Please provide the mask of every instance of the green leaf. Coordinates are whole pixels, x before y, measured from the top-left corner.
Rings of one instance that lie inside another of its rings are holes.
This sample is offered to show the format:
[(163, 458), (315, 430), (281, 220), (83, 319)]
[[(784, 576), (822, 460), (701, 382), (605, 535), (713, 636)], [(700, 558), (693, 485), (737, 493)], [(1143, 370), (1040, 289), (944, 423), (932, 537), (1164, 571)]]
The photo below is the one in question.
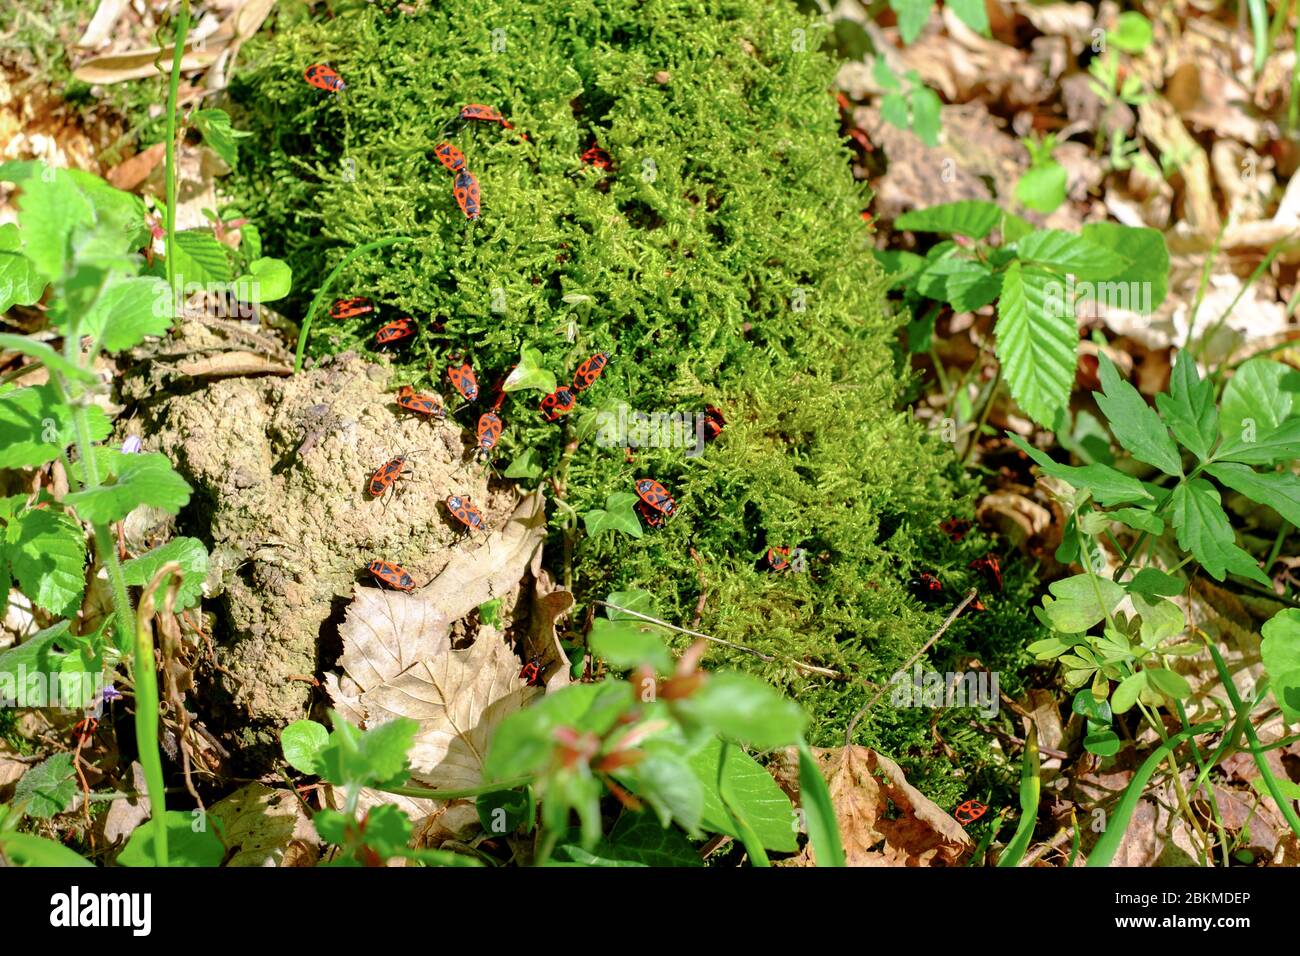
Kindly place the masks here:
[(1276, 428), (1260, 436), (1256, 434), (1253, 424), (1245, 424), (1240, 435), (1225, 439), (1216, 451), (1214, 457), (1216, 461), (1232, 461), (1250, 464), (1272, 464), (1278, 461), (1300, 458), (1300, 418), (1293, 418), (1284, 422)]
[(1078, 339), (1076, 322), (1063, 297), (1064, 285), (1052, 274), (1022, 268), (1020, 261), (1013, 261), (1004, 273), (995, 332), (997, 354), (1015, 400), (1030, 418), (1049, 427), (1068, 402), (1075, 375)]
[[(219, 866), (225, 855), (224, 845), (214, 829), (208, 828), (207, 823), (215, 819), (195, 811), (165, 811), (164, 824), (167, 835), (168, 866), (177, 867), (203, 868)], [(155, 845), (155, 827), (146, 823), (135, 829), (117, 858), (117, 865), (129, 867), (152, 867), (156, 865)]]
[(547, 394), (555, 391), (557, 384), (555, 374), (543, 366), (544, 361), (540, 350), (533, 348), (523, 348), (521, 352), (519, 361), (503, 383), (503, 390), (508, 393), (530, 389), (535, 389)]
[(725, 737), (748, 744), (762, 751), (795, 743), (801, 736), (808, 719), (803, 710), (760, 679), (740, 672), (721, 672), (709, 675), (704, 684), (690, 695), (674, 702), (674, 708), (679, 716), (698, 725), (710, 728)]
[(892, 92), (882, 97), (880, 105), (882, 119), (899, 129), (906, 130), (910, 129), (911, 123), (911, 117), (910, 110), (906, 96), (898, 92)]
[(162, 336), (170, 330), (174, 313), (171, 291), (164, 280), (156, 277), (135, 277), (116, 280), (106, 287), (83, 319), (81, 333), (97, 338), (99, 347), (111, 352), (128, 349), (138, 344), (147, 336)]
[(1269, 677), (1273, 695), (1289, 723), (1300, 723), (1300, 610), (1285, 609), (1266, 622), (1261, 630), (1263, 637), (1260, 647), (1261, 659)]
[(704, 789), (704, 807), (700, 824), (707, 831), (740, 837), (723, 803), (719, 790), (720, 778), (729, 804), (741, 814), (766, 848), (778, 852), (794, 852), (797, 848), (797, 820), (789, 799), (771, 775), (739, 747), (727, 746), (724, 765), (722, 742), (715, 737), (688, 758), (688, 762)]
[[(75, 441), (75, 426), (54, 385), (49, 383), (38, 386), (16, 389), (0, 395), (0, 468), (25, 468), (38, 467), (54, 460)], [(98, 405), (89, 405), (86, 410), (91, 441), (101, 441), (111, 432), (111, 423)]]
[(704, 790), (685, 758), (667, 749), (650, 750), (634, 767), (615, 776), (631, 790), (649, 804), (664, 827), (674, 822), (681, 826), (689, 835), (698, 836), (704, 803)]
[(1154, 497), (1138, 479), (1103, 464), (1092, 464), (1080, 467), (1061, 464), (1054, 461), (1045, 453), (1032, 447), (1020, 436), (1009, 433), (1010, 440), (1033, 460), (1045, 474), (1061, 479), (1079, 490), (1088, 492), (1098, 503), (1107, 506), (1121, 503), (1154, 501)]
[(290, 267), (283, 260), (263, 257), (252, 261), (248, 267), (248, 273), (240, 277), (233, 285), (241, 302), (263, 303), (280, 299), (289, 294), (292, 287), (292, 273)]
[(983, 239), (1001, 222), (1003, 213), (995, 203), (979, 200), (962, 200), (956, 202), (941, 204), (905, 213), (896, 219), (894, 225), (896, 229), (918, 232), (931, 232), (961, 235), (976, 239)]
[(93, 867), (92, 863), (67, 847), (52, 840), (23, 833), (0, 832), (0, 850), (9, 862), (17, 866), (40, 867)]
[[(40, 631), (19, 645), (0, 652), (0, 675), (4, 680), (0, 685), (6, 695), (12, 690), (15, 699), (11, 702), (21, 707), (34, 708), (52, 706), (54, 702), (49, 689), (49, 678), (61, 669), (62, 654), (57, 650), (56, 641), (70, 629), (70, 622), (66, 619)], [(45, 683), (28, 679), (37, 674), (45, 674)]]
[(35, 819), (48, 819), (68, 809), (78, 792), (78, 782), (71, 755), (67, 753), (59, 753), (45, 760), (26, 772), (19, 781), (14, 792), (13, 802), (16, 809)]
[[(94, 208), (97, 230), (104, 245), (100, 251), (108, 254), (139, 251), (151, 242), (152, 235), (146, 220), (146, 206), (140, 197), (112, 186), (94, 174), (74, 169), (67, 172)], [(78, 255), (84, 255), (86, 250), (82, 248)]]
[(70, 616), (80, 608), (85, 586), (86, 547), (84, 534), (79, 523), (63, 513), (49, 508), (31, 508), (17, 513), (4, 530), (4, 539), (13, 574), (21, 589), (36, 605), (57, 615)]
[(1252, 501), (1270, 507), (1296, 526), (1300, 526), (1300, 477), (1289, 471), (1277, 472), (1257, 472), (1244, 464), (1222, 462), (1205, 466), (1205, 471), (1220, 482), (1244, 495)]
[(927, 146), (934, 147), (938, 145), (941, 126), (941, 101), (935, 92), (921, 84), (911, 88), (909, 99), (911, 111), (912, 130)]
[(837, 818), (832, 798), (820, 768), (808, 744), (801, 740), (798, 746), (799, 762), (800, 799), (806, 822), (811, 847), (816, 865), (820, 867), (844, 867), (846, 862)]
[(1084, 224), (1080, 234), (1092, 243), (1112, 250), (1131, 262), (1128, 267), (1089, 288), (1086, 284), (1080, 288), (1081, 298), (1099, 298), (1111, 307), (1146, 313), (1157, 308), (1165, 301), (1170, 261), (1163, 233), (1156, 229), (1132, 227), (1109, 222)]
[(889, 5), (896, 15), (899, 32), (904, 45), (909, 45), (917, 39), (929, 18), (930, 13), (933, 7), (933, 0), (889, 0)]
[(624, 613), (628, 611), (643, 615), (658, 617), (658, 609), (653, 597), (649, 592), (641, 589), (612, 592), (606, 596), (607, 605), (614, 605), (606, 608), (607, 617), (611, 620), (640, 620), (632, 614)]
[(369, 786), (394, 780), (406, 772), (406, 758), (419, 728), (417, 721), (404, 717), (386, 721), (363, 731), (349, 723), (336, 712), (330, 711), (333, 728), (328, 745), (318, 751), (314, 764), (324, 779), (338, 786), (354, 785)]
[(77, 381), (92, 385), (98, 384), (98, 378), (92, 370), (82, 368), (66, 359), (47, 344), (28, 337), (5, 333), (0, 335), (0, 348), (17, 352), (34, 358), (49, 370), (63, 375), (71, 381)]
[(1244, 576), (1267, 586), (1272, 584), (1251, 555), (1237, 546), (1231, 525), (1221, 506), (1219, 493), (1208, 481), (1199, 478), (1177, 485), (1172, 494), (1172, 520), (1180, 547), (1191, 552), (1210, 575), (1221, 582), (1228, 571)]
[(1104, 700), (1098, 700), (1090, 688), (1077, 692), (1072, 701), (1072, 711), (1082, 717), (1099, 724), (1110, 725), (1112, 721), (1112, 712), (1109, 703)]
[(1125, 11), (1117, 17), (1115, 29), (1106, 33), (1107, 42), (1124, 52), (1133, 54), (1141, 53), (1153, 40), (1153, 29), (1149, 21), (1140, 13), (1133, 11)]
[(85, 490), (67, 495), (64, 502), (75, 508), (82, 519), (95, 524), (109, 523), (122, 519), (142, 503), (174, 515), (188, 502), (191, 491), (189, 484), (175, 472), (167, 456), (160, 453), (123, 454), (114, 451), (108, 458), (115, 482), (98, 488)]
[(1041, 768), (1037, 724), (1031, 722), (1027, 736), (1022, 762), (1019, 791), (1021, 814), (1020, 820), (1012, 839), (998, 861), (998, 868), (1017, 867), (1028, 848), (1036, 826), (1041, 795)]
[(875, 81), (885, 92), (899, 92), (902, 88), (901, 83), (889, 67), (884, 57), (876, 56), (872, 62), (872, 73)]
[(1174, 700), (1183, 700), (1191, 696), (1191, 688), (1186, 678), (1176, 672), (1160, 667), (1146, 667), (1143, 671), (1147, 676), (1147, 685)]
[(573, 840), (560, 843), (553, 857), (558, 862), (586, 866), (601, 866), (698, 867), (704, 864), (688, 840), (676, 828), (660, 826), (653, 814), (646, 812), (623, 812), (608, 836), (599, 841), (593, 849), (585, 850), (577, 841), (575, 831)]
[(187, 230), (176, 233), (173, 265), (177, 282), (186, 294), (199, 289), (224, 288), (232, 279), (230, 251), (207, 230)]
[(1218, 414), (1215, 404), (1213, 382), (1199, 377), (1194, 360), (1188, 351), (1179, 352), (1172, 374), (1170, 392), (1156, 395), (1157, 407), (1178, 440), (1200, 460), (1207, 460), (1218, 434)]
[(584, 525), (589, 536), (594, 537), (606, 530), (620, 531), (634, 538), (642, 537), (643, 530), (639, 519), (633, 507), (638, 499), (636, 495), (628, 492), (614, 492), (607, 497), (605, 509), (593, 509), (583, 514)]
[(1119, 508), (1108, 511), (1084, 513), (1081, 518), (1081, 526), (1086, 533), (1094, 535), (1103, 531), (1107, 522), (1120, 522), (1128, 527), (1155, 535), (1163, 534), (1165, 526), (1163, 520), (1152, 511), (1138, 508)]
[(1136, 388), (1121, 379), (1114, 365), (1103, 353), (1100, 357), (1100, 377), (1104, 392), (1094, 394), (1098, 404), (1104, 413), (1117, 440), (1138, 460), (1158, 468), (1168, 475), (1182, 477), (1181, 459), (1175, 444), (1157, 413), (1148, 406)]
[(71, 255), (71, 238), (78, 228), (91, 224), (95, 218), (92, 206), (66, 171), (36, 163), (10, 163), (0, 165), (0, 180), (18, 183), (19, 193), (17, 202), (23, 243), (22, 252), (39, 274), (53, 283), (62, 277)]
[(528, 787), (513, 790), (503, 790), (482, 794), (475, 798), (475, 806), (481, 826), (486, 833), (498, 836), (513, 832), (521, 827), (532, 830), (535, 813), (535, 802)]
[(658, 674), (667, 674), (673, 670), (673, 660), (658, 633), (661, 629), (647, 623), (634, 620), (613, 621), (603, 618), (595, 618), (588, 640), (588, 646), (594, 655), (604, 660), (616, 670), (629, 670), (644, 664), (651, 666)]
[(1067, 193), (1067, 171), (1058, 163), (1054, 161), (1032, 167), (1021, 176), (1015, 187), (1016, 198), (1028, 208), (1046, 214), (1051, 213), (1065, 201)]
[(1068, 272), (1083, 280), (1108, 279), (1119, 273), (1129, 265), (1129, 260), (1105, 246), (1093, 242), (1079, 235), (1061, 229), (1048, 229), (1034, 232), (1018, 241), (1017, 250), (1020, 260)]
[(915, 287), (922, 295), (951, 304), (957, 311), (966, 312), (978, 309), (994, 301), (998, 296), (1002, 283), (1002, 278), (983, 263), (973, 259), (943, 258), (929, 264), (916, 280)]
[(984, 0), (947, 0), (945, 6), (953, 11), (960, 21), (974, 31), (986, 37), (990, 36), (990, 26)]
[(202, 136), (204, 141), (232, 169), (237, 165), (237, 139), (250, 136), (250, 132), (233, 130), (229, 116), (224, 110), (216, 109), (195, 110), (191, 115), (191, 119)]
[(188, 537), (177, 537), (141, 556), (128, 560), (123, 566), (126, 584), (140, 586), (147, 585), (164, 564), (175, 561), (180, 563), (184, 577), (178, 593), (175, 607), (177, 611), (187, 609), (197, 603), (202, 595), (202, 587), (208, 571), (208, 554), (201, 541)]
[(1100, 727), (1089, 724), (1088, 732), (1084, 739), (1084, 747), (1090, 753), (1104, 757), (1111, 757), (1118, 753), (1121, 748), (1121, 741), (1117, 734), (1108, 727)]
[(1143, 670), (1130, 675), (1123, 679), (1111, 695), (1111, 706), (1113, 713), (1119, 714), (1125, 713), (1135, 705), (1141, 692), (1147, 688), (1147, 671)]
[(520, 478), (530, 482), (540, 476), (543, 470), (540, 459), (540, 455), (537, 449), (530, 447), (525, 449), (514, 458), (504, 472), (504, 476), (510, 478)]
[(1044, 597), (1044, 611), (1054, 629), (1069, 634), (1085, 632), (1113, 612), (1126, 595), (1123, 588), (1109, 578), (1083, 573), (1051, 583), (1049, 590), (1056, 600)]
[(1004, 243), (1015, 243), (1025, 236), (1034, 231), (1034, 225), (1020, 216), (1009, 213), (1003, 213), (1001, 225), (1002, 239)]
[(40, 300), (48, 284), (36, 266), (22, 252), (22, 238), (18, 226), (13, 223), (0, 224), (0, 313), (6, 312), (13, 305), (32, 305)]
[(1300, 374), (1285, 364), (1263, 358), (1253, 358), (1243, 363), (1235, 372), (1224, 388), (1220, 416), (1220, 430), (1225, 440), (1237, 439), (1248, 430), (1262, 435), (1271, 432), (1292, 416), (1296, 409), (1296, 396), (1300, 389)]
[(1131, 580), (1124, 582), (1124, 586), (1131, 594), (1140, 594), (1149, 598), (1160, 596), (1176, 596), (1182, 593), (1185, 587), (1184, 581), (1157, 569), (1148, 567), (1138, 571)]

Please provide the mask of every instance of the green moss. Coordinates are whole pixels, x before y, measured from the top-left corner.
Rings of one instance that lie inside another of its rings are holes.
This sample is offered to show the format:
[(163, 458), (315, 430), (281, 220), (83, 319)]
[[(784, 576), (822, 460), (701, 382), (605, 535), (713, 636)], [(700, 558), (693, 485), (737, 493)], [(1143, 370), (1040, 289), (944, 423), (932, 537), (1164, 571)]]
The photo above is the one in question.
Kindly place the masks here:
[[(536, 392), (517, 393), (504, 407), (503, 459), (533, 447), (562, 480), (568, 504), (582, 513), (646, 475), (660, 479), (679, 500), (677, 517), (641, 538), (575, 535), (567, 551), (558, 513), (547, 561), (585, 603), (617, 588), (642, 587), (655, 594), (664, 617), (776, 657), (769, 663), (739, 652), (710, 651), (710, 663), (748, 667), (799, 696), (817, 715), (816, 743), (833, 743), (864, 698), (860, 680), (885, 680), (931, 633), (943, 615), (912, 598), (904, 582), (918, 568), (955, 569), (952, 588), (971, 578), (937, 529), (969, 489), (950, 453), (900, 410), (894, 318), (888, 313), (860, 213), (868, 198), (850, 174), (819, 29), (784, 3), (756, 0), (547, 3), (463, 0), (408, 17), (339, 8), (335, 20), (300, 24), (251, 46), (233, 88), (240, 127), (251, 130), (232, 189), (241, 209), (261, 225), (267, 252), (290, 260), (298, 283), (288, 311), (299, 316), (322, 276), (353, 247), (388, 234), (418, 238), (355, 262), (338, 294), (367, 294), (428, 322), (406, 355), (408, 379), (447, 392), (443, 371), (448, 351), (467, 350), (485, 390), (514, 364), (522, 346), (537, 348), (562, 382), (589, 353), (608, 350), (613, 364), (579, 402), (588, 411), (626, 401), (636, 411), (698, 413), (709, 403), (725, 410), (727, 429), (699, 458), (675, 449), (637, 449), (634, 464), (588, 437), (566, 458), (565, 443), (583, 429), (579, 412), (563, 427), (540, 420)], [(467, 223), (453, 200), (451, 178), (430, 152), (444, 138), (461, 148), (481, 184), (483, 216)], [(908, 711), (865, 725), (861, 741), (904, 753), (929, 734), (929, 714)], [(312, 352), (368, 345), (375, 324), (318, 321)], [(772, 545), (803, 546), (808, 570), (777, 575), (758, 568)], [(498, 106), (518, 130), (452, 122), (467, 101)], [(331, 64), (349, 84), (340, 96), (304, 84), (302, 71), (314, 62)], [(788, 664), (790, 657), (833, 669), (849, 680), (811, 679)], [(583, 163), (579, 155), (594, 141), (614, 159), (609, 174)]]

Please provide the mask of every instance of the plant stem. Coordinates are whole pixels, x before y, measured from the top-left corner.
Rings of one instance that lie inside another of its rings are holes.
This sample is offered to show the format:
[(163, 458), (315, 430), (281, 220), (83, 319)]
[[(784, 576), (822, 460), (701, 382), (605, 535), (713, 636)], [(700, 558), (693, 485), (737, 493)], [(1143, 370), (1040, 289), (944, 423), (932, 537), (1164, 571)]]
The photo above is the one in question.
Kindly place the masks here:
[(295, 374), (301, 371), (307, 341), (314, 316), (320, 304), (336, 278), (350, 263), (360, 256), (376, 249), (404, 242), (414, 242), (413, 237), (397, 236), (380, 239), (357, 247), (347, 254), (341, 262), (329, 273), (317, 292), (309, 306), (300, 331), (296, 351), (294, 369)]
[(190, 0), (183, 0), (173, 40), (173, 57), (169, 85), (167, 108), (167, 129), (165, 163), (166, 200), (165, 221), (165, 261), (167, 284), (172, 293), (176, 320), (180, 319), (182, 301), (177, 287), (175, 262), (176, 236), (175, 222), (176, 218), (177, 187), (176, 164), (177, 112), (178, 92), (185, 42), (190, 20)]
[(384, 792), (399, 795), (420, 798), (443, 800), (461, 799), (518, 788), (532, 782), (533, 776), (520, 776), (501, 781), (458, 790), (445, 790), (414, 786), (387, 786), (374, 788)]

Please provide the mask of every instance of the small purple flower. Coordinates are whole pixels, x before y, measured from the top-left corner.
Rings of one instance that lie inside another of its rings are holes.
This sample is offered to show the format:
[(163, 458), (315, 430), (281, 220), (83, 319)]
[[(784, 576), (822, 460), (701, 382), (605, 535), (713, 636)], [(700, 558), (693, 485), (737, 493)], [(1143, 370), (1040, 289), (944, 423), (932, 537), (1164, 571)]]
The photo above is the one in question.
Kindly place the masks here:
[(110, 703), (122, 699), (123, 695), (110, 683), (102, 692), (101, 696), (104, 703)]
[(140, 437), (135, 435), (131, 435), (123, 442), (122, 451), (123, 454), (139, 454), (142, 450), (142, 441)]

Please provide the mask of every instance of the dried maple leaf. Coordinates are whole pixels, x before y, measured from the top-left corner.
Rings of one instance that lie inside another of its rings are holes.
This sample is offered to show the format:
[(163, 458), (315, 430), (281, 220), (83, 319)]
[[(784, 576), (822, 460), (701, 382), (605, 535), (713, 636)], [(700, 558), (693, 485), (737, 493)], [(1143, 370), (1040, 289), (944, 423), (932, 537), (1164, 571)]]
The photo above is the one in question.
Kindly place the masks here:
[(290, 851), (295, 842), (313, 845), (319, 842), (303, 804), (291, 790), (277, 790), (255, 782), (241, 788), (211, 807), (208, 812), (220, 823), (222, 840), (231, 856), (224, 865), (238, 867), (292, 865), (294, 860), (301, 861), (303, 854)]
[(430, 659), (422, 660), (397, 676), (362, 695), (360, 702), (373, 721), (405, 716), (418, 721), (419, 727), (409, 757), (414, 778), (440, 789), (471, 788), (483, 782), (482, 772), (491, 736), (501, 721), (541, 692), (520, 679), (520, 661), (497, 634), (483, 628), (472, 646), (464, 651), (451, 650)]
[[(969, 836), (956, 820), (909, 784), (898, 765), (870, 748), (855, 746), (832, 749), (813, 748), (813, 753), (827, 782), (839, 825), (848, 866), (955, 866), (971, 844)], [(783, 754), (777, 773), (778, 779), (789, 791), (798, 783), (798, 753), (792, 747)], [(815, 863), (809, 846), (799, 856), (785, 865), (805, 866)], [(891, 805), (897, 816), (890, 820)]]

